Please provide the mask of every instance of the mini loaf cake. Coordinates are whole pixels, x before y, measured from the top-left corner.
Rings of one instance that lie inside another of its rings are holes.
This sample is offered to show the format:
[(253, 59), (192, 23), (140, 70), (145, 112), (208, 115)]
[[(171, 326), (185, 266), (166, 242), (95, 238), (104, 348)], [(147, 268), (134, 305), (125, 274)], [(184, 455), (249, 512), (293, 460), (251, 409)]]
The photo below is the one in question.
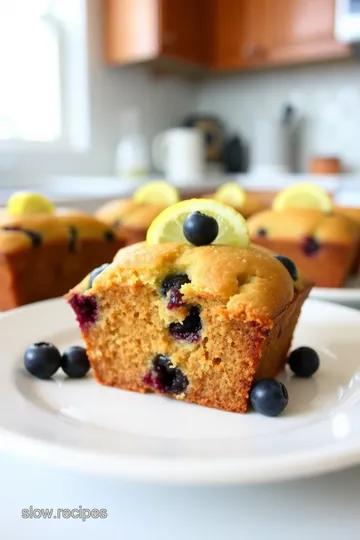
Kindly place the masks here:
[[(243, 204), (237, 204), (233, 201), (221, 201), (232, 207), (246, 218), (246, 219), (255, 214), (265, 209), (267, 207), (262, 200), (253, 193), (247, 193), (245, 198)], [(215, 192), (210, 194), (203, 195), (203, 197), (208, 198), (212, 198), (217, 200), (217, 196)]]
[(121, 199), (108, 202), (100, 208), (95, 214), (96, 218), (114, 228), (121, 233), (128, 245), (145, 240), (148, 228), (152, 222), (161, 212), (166, 206), (159, 204), (142, 203), (131, 199)]
[[(310, 284), (299, 276), (295, 265), (287, 259), (280, 259), (261, 247), (249, 246), (247, 239), (239, 246), (239, 236), (246, 227), (244, 219), (232, 209), (211, 201), (185, 201), (169, 208), (157, 218), (148, 233), (148, 243), (139, 243), (120, 250), (111, 264), (88, 276), (66, 296), (76, 315), (95, 377), (102, 384), (143, 393), (152, 392), (207, 406), (235, 412), (246, 412), (248, 405), (249, 392), (254, 381), (266, 377), (273, 377), (284, 367), (302, 305), (310, 290)], [(188, 223), (186, 239), (197, 245), (191, 245), (173, 228), (181, 223), (185, 209), (198, 204), (202, 208), (219, 208), (224, 213), (219, 218), (219, 233), (210, 216), (198, 212), (188, 215), (184, 227)], [(166, 231), (180, 239), (177, 243), (165, 243)], [(228, 217), (234, 220), (227, 230), (222, 230)], [(216, 236), (219, 243), (211, 243)], [(168, 220), (163, 230), (161, 223)], [(227, 241), (230, 245), (222, 244), (223, 239)], [(236, 220), (242, 226), (236, 227)]]
[(42, 213), (11, 217), (4, 209), (0, 217), (0, 243), (1, 263), (0, 267), (1, 283), (0, 310), (5, 310), (33, 302), (63, 295), (70, 287), (92, 269), (107, 261), (111, 261), (118, 249), (124, 245), (124, 241), (113, 229), (89, 215), (68, 210), (61, 211), (59, 215)]
[(318, 287), (340, 287), (348, 276), (352, 269), (357, 256), (359, 245), (359, 227), (353, 220), (337, 213), (325, 213), (319, 210), (307, 208), (291, 208), (281, 211), (267, 210), (257, 214), (248, 220), (249, 232), (253, 242), (292, 259), (304, 275), (308, 276)]
[(179, 199), (178, 191), (170, 184), (164, 181), (152, 181), (144, 184), (135, 191), (131, 199), (123, 199), (111, 201), (102, 206), (96, 213), (96, 217), (100, 220), (120, 231), (125, 238), (128, 245), (145, 240), (147, 231), (153, 220), (168, 206), (176, 203)]

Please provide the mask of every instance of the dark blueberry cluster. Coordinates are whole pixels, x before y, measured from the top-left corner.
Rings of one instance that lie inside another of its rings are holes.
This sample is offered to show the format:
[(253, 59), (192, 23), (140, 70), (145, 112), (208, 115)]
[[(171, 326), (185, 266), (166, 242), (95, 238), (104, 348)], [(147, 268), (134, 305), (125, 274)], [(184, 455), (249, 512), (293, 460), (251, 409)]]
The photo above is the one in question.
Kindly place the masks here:
[(180, 369), (173, 365), (169, 357), (159, 354), (154, 359), (150, 370), (142, 379), (146, 385), (160, 392), (163, 392), (169, 394), (180, 394), (184, 393), (189, 383), (187, 378)]
[(190, 343), (195, 343), (199, 341), (201, 337), (202, 322), (201, 321), (199, 308), (195, 306), (192, 306), (189, 313), (182, 323), (170, 323), (169, 330), (175, 339), (186, 341)]
[(53, 344), (45, 342), (40, 342), (33, 344), (26, 349), (24, 356), (24, 364), (27, 371), (34, 376), (41, 379), (50, 379), (61, 367), (68, 377), (73, 378), (79, 378), (84, 377), (91, 367), (84, 347), (73, 346), (66, 349), (62, 356), (58, 349)]
[(183, 296), (180, 291), (183, 284), (190, 283), (189, 277), (185, 274), (172, 274), (165, 278), (161, 285), (161, 292), (162, 296), (167, 297), (168, 301), (167, 308), (170, 310), (176, 309), (184, 305)]
[[(175, 339), (182, 340), (192, 343), (198, 342), (200, 339), (200, 334), (202, 327), (199, 308), (195, 306), (192, 306), (186, 318), (181, 322), (174, 322), (169, 325), (169, 330)], [(190, 282), (188, 275), (184, 273), (179, 273), (167, 276), (162, 283), (160, 290), (163, 297), (167, 298), (167, 307), (169, 310), (173, 310), (185, 305), (183, 300), (183, 296), (180, 291), (181, 287), (185, 284)]]
[(39, 247), (42, 243), (42, 239), (41, 235), (37, 232), (29, 229), (26, 229), (20, 226), (4, 226), (6, 227), (2, 227), (2, 230), (9, 232), (19, 232), (24, 234), (28, 236), (32, 243), (33, 247)]
[(179, 273), (177, 274), (172, 274), (166, 277), (163, 281), (161, 285), (161, 292), (162, 296), (166, 297), (168, 293), (171, 289), (176, 289), (180, 290), (183, 285), (191, 282), (187, 274), (183, 273)]
[(79, 293), (75, 293), (69, 298), (69, 303), (76, 315), (77, 320), (81, 329), (87, 328), (89, 324), (92, 324), (96, 322), (98, 312), (98, 308), (96, 299), (94, 295), (83, 295)]

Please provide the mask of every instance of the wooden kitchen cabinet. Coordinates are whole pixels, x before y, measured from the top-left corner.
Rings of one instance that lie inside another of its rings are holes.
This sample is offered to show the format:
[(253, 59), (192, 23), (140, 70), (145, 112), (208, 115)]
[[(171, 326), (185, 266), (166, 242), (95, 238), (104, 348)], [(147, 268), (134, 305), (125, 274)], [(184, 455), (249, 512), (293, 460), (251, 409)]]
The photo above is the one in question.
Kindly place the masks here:
[(168, 66), (189, 65), (198, 70), (204, 68), (216, 71), (265, 67), (346, 57), (350, 55), (350, 48), (337, 42), (334, 37), (335, 0), (103, 0), (105, 8), (105, 33), (107, 62), (118, 65), (151, 61), (158, 64), (166, 61)]
[(350, 56), (350, 51), (348, 47), (336, 42), (334, 34), (335, 0), (216, 0), (214, 67), (221, 69), (241, 69), (253, 67), (263, 67), (336, 58)]
[(160, 5), (160, 28), (161, 44), (160, 42), (161, 53), (172, 57), (176, 57), (200, 64), (210, 64), (211, 60), (212, 16), (212, 0), (161, 0)]
[(266, 56), (268, 52), (267, 3), (268, 0), (216, 0), (215, 10), (214, 55), (214, 64), (216, 68), (224, 69), (239, 68), (244, 68), (266, 63)]
[(213, 16), (212, 8), (213, 0), (105, 0), (105, 22), (106, 56), (108, 62), (115, 64), (122, 64), (140, 62), (158, 59), (162, 57), (204, 65), (210, 65)]
[(335, 0), (267, 0), (272, 8), (268, 12), (270, 33), (269, 40), (269, 53), (268, 58), (270, 64), (291, 63), (306, 61), (318, 60), (349, 56), (350, 52), (348, 47), (337, 42), (334, 36)]

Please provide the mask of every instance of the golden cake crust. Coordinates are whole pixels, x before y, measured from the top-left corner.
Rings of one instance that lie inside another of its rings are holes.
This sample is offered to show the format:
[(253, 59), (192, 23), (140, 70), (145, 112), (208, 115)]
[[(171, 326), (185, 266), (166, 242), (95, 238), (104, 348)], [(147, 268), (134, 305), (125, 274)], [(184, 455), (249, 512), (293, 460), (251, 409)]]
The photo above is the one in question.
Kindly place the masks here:
[[(230, 319), (243, 318), (250, 320), (263, 320), (272, 319), (279, 315), (294, 297), (294, 283), (285, 267), (268, 251), (258, 246), (243, 249), (232, 246), (218, 246), (214, 245), (199, 247), (176, 244), (161, 244), (149, 246), (145, 243), (138, 243), (120, 250), (109, 267), (94, 284), (94, 292), (98, 286), (111, 290), (114, 283), (133, 286), (139, 281), (157, 289), (160, 282), (165, 276), (176, 273), (186, 273), (192, 281), (181, 288), (185, 300), (196, 296), (215, 298), (220, 301), (219, 315)], [(79, 288), (83, 290), (87, 288), (85, 279)], [(303, 284), (300, 280), (295, 284), (297, 288), (301, 288)]]
[(332, 243), (347, 244), (354, 242), (358, 237), (358, 227), (352, 220), (345, 216), (335, 213), (329, 214), (325, 214), (318, 210), (294, 208), (279, 212), (272, 210), (266, 210), (251, 217), (248, 221), (249, 232), (252, 238), (255, 238), (260, 230), (264, 230), (267, 238), (288, 239), (298, 240), (305, 237), (314, 237), (320, 241)]
[[(234, 209), (240, 213), (246, 218), (247, 218), (263, 210), (266, 206), (260, 199), (256, 194), (251, 193), (247, 193), (246, 198), (244, 204), (240, 207), (241, 206), (232, 205)], [(216, 200), (216, 193), (208, 194), (202, 196), (205, 198), (212, 198)]]
[(33, 248), (33, 241), (30, 234), (26, 234), (27, 230), (41, 237), (41, 242), (43, 245), (69, 242), (73, 239), (74, 231), (76, 235), (76, 242), (98, 240), (104, 240), (108, 234), (110, 240), (112, 236), (121, 239), (121, 235), (118, 235), (112, 228), (87, 213), (67, 210), (54, 215), (48, 214), (36, 214), (26, 215), (19, 217), (11, 217), (4, 213), (0, 217), (0, 252), (6, 254)]
[(165, 207), (162, 205), (138, 203), (131, 199), (112, 200), (99, 208), (95, 215), (100, 220), (110, 225), (141, 229), (147, 229), (155, 218)]

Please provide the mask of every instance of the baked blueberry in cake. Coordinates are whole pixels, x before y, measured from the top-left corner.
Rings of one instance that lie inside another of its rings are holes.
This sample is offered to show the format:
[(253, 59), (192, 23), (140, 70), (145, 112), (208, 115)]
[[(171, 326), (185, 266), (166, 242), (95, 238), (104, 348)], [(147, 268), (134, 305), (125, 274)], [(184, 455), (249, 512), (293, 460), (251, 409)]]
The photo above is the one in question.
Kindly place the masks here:
[(65, 296), (77, 316), (95, 378), (102, 384), (143, 393), (150, 392), (228, 411), (245, 412), (248, 407), (250, 389), (256, 380), (274, 377), (284, 367), (301, 307), (311, 288), (292, 262), (260, 247), (250, 245), (246, 222), (235, 210), (212, 200), (196, 199), (172, 205), (157, 217), (149, 229), (146, 241), (121, 249), (110, 264), (87, 276)]

